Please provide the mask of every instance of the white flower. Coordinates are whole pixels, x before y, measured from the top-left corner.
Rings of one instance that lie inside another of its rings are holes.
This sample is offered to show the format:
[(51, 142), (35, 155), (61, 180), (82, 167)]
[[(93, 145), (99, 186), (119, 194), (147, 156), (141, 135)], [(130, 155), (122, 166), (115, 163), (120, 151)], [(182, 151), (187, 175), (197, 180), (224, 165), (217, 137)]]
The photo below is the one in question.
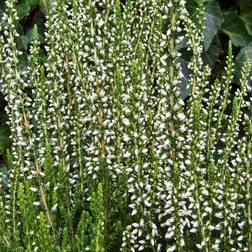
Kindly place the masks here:
[(178, 113), (178, 115), (177, 116), (180, 121), (184, 121), (185, 117), (186, 116), (182, 113)]
[(131, 176), (128, 180), (128, 183), (130, 183), (134, 181), (134, 180)]
[(37, 192), (39, 190), (37, 189), (38, 188), (32, 187), (29, 189), (33, 192)]
[(52, 212), (55, 212), (57, 208), (57, 202), (56, 205), (55, 203), (51, 209)]
[(216, 212), (215, 216), (220, 219), (224, 218), (223, 217), (223, 213), (221, 212), (217, 213)]
[(104, 21), (101, 19), (100, 19), (97, 24), (99, 26), (97, 27), (102, 27), (104, 25)]
[(144, 203), (147, 207), (151, 207), (151, 203), (147, 200), (145, 200)]
[(128, 152), (127, 152), (123, 154), (123, 157), (128, 158), (132, 155)]
[(206, 207), (205, 210), (206, 212), (211, 213), (212, 213), (212, 209), (210, 207)]
[(170, 247), (165, 251), (168, 252), (174, 252), (176, 250), (176, 246), (174, 245)]
[(125, 142), (129, 142), (130, 141), (130, 137), (126, 134), (123, 135), (123, 139)]
[(137, 214), (137, 210), (135, 209), (134, 208), (131, 214), (133, 216)]
[(30, 175), (26, 178), (29, 180), (30, 180), (34, 177), (31, 175)]
[(202, 193), (204, 196), (209, 196), (209, 192), (205, 189), (204, 190), (203, 188)]
[(139, 224), (137, 223), (132, 223), (132, 226), (136, 228), (140, 227), (139, 226)]
[(94, 82), (95, 80), (95, 78), (91, 75), (88, 76), (88, 81), (90, 82)]
[(165, 68), (161, 68), (159, 71), (160, 74), (164, 74), (166, 71), (166, 69)]
[(129, 125), (130, 127), (130, 121), (126, 118), (125, 117), (122, 121), (124, 125), (128, 127)]
[(191, 229), (190, 230), (191, 233), (196, 233), (197, 231), (197, 229), (195, 228), (193, 228)]
[(241, 241), (245, 238), (241, 235), (240, 235), (237, 240), (240, 241)]
[(130, 193), (134, 193), (135, 191), (136, 190), (132, 187), (128, 189), (129, 194)]
[(138, 251), (140, 251), (144, 250), (144, 246), (142, 244), (138, 249)]
[(165, 235), (166, 240), (167, 239), (169, 239), (173, 238), (174, 234), (174, 233), (172, 230), (171, 232), (167, 232)]
[(148, 151), (147, 147), (146, 149), (145, 147), (142, 151), (143, 154), (146, 154)]
[(199, 250), (203, 250), (201, 249), (203, 248), (201, 244), (196, 244), (196, 246)]

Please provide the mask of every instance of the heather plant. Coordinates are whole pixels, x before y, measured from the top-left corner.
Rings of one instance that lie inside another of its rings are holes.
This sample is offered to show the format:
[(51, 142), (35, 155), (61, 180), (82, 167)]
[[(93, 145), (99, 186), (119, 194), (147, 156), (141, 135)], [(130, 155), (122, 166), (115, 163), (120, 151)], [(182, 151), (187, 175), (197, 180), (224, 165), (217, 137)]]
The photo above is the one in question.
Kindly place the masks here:
[[(127, 1), (123, 4), (118, 0), (94, 1), (89, 0), (45, 1), (44, 6), (47, 11), (45, 48), (41, 47), (36, 25), (33, 32), (33, 38), (26, 67), (18, 63), (22, 54), (16, 44), (19, 35), (15, 27), (18, 17), (15, 8), (16, 0), (6, 0), (6, 13), (3, 16), (3, 34), (0, 38), (0, 65), (3, 88), (7, 103), (8, 122), (11, 133), (12, 147), (8, 154), (8, 173), (1, 173), (0, 210), (0, 251), (93, 251), (97, 252), (122, 251), (252, 251), (251, 228), (251, 153), (252, 149), (251, 90), (249, 79), (250, 65), (248, 59), (245, 60), (240, 75), (240, 86), (235, 92), (231, 92), (234, 69), (231, 42), (225, 68), (225, 75), (211, 83), (211, 69), (202, 61), (204, 17), (204, 0), (199, 0), (196, 18), (192, 21), (187, 13), (184, 0)], [(181, 97), (180, 88), (183, 76), (178, 47), (186, 41), (191, 58), (188, 67), (191, 75), (188, 81), (189, 97), (185, 102)], [(42, 62), (39, 57), (40, 51), (46, 49), (46, 59)]]

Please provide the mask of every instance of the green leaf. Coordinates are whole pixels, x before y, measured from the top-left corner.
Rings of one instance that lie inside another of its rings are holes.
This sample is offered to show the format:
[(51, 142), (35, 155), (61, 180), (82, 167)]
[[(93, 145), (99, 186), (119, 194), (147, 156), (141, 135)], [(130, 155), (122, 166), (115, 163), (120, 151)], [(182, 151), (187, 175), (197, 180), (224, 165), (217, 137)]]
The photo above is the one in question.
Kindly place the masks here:
[(22, 35), (18, 38), (17, 43), (17, 48), (21, 50), (27, 50), (28, 46), (31, 41), (29, 38), (30, 37), (26, 35)]
[(240, 6), (241, 19), (244, 21), (247, 31), (250, 34), (248, 35), (252, 35), (252, 1), (244, 0), (240, 0), (239, 6)]
[[(241, 49), (235, 60), (235, 66), (234, 79), (236, 83), (239, 83), (239, 79), (241, 78), (241, 70), (243, 66), (245, 59), (245, 54), (247, 53), (249, 61), (251, 62), (252, 60), (252, 42), (250, 42), (247, 46)], [(250, 74), (252, 74), (252, 66), (251, 64)]]
[[(18, 49), (23, 50), (27, 50), (30, 43), (31, 43), (33, 34), (33, 27), (27, 29), (25, 34), (21, 35), (20, 36), (17, 41), (17, 45)], [(38, 37), (39, 41), (43, 43), (44, 41), (44, 32), (45, 30), (43, 20), (40, 18), (38, 18), (32, 23), (37, 26), (38, 33)]]
[(233, 44), (238, 47), (243, 47), (247, 45), (252, 39), (252, 37), (250, 37), (246, 29), (245, 24), (241, 18), (234, 12), (229, 11), (224, 13), (224, 18), (225, 20), (222, 27), (223, 27), (223, 32), (229, 36)]
[(245, 26), (247, 30), (248, 34), (252, 36), (252, 11), (244, 13), (242, 13), (240, 17), (244, 22), (245, 24)]
[(245, 0), (241, 0), (239, 4), (240, 6), (241, 18), (244, 22), (248, 33), (250, 35), (252, 35), (252, 1)]
[(252, 9), (252, 1), (248, 0), (240, 0), (239, 3), (240, 8), (241, 12), (247, 12), (247, 11)]
[(24, 1), (19, 1), (16, 7), (17, 12), (19, 19), (21, 19), (29, 14), (30, 9), (31, 7), (28, 1), (26, 1), (22, 0)]
[(205, 11), (205, 20), (204, 27), (205, 25), (204, 34), (204, 49), (207, 51), (209, 48), (214, 38), (221, 26), (224, 21), (224, 19), (220, 8), (218, 3), (215, 1), (208, 1), (206, 2)]
[(21, 2), (20, 0), (16, 6), (17, 13), (20, 20), (24, 18), (24, 17), (29, 15), (30, 10), (33, 6), (40, 5), (40, 1), (38, 0), (21, 0)]
[(210, 46), (207, 51), (203, 53), (203, 59), (204, 63), (209, 64), (207, 65), (213, 66), (216, 62), (219, 56), (223, 51), (221, 44), (221, 43), (218, 36), (215, 36)]

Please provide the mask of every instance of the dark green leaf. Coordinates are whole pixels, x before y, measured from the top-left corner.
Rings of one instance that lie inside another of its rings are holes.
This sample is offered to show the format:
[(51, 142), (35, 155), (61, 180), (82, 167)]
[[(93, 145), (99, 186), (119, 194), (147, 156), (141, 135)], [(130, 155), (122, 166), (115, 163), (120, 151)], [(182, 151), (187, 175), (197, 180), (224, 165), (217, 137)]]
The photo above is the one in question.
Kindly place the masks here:
[(252, 1), (248, 0), (240, 0), (239, 7), (240, 5), (241, 12), (245, 12), (250, 11), (252, 10)]
[(240, 16), (243, 21), (244, 21), (245, 25), (246, 28), (249, 35), (252, 35), (252, 11), (249, 12), (247, 12), (240, 15), (242, 16)]
[[(241, 70), (244, 64), (245, 59), (245, 55), (247, 52), (248, 58), (251, 62), (252, 60), (252, 42), (250, 42), (247, 46), (241, 49), (235, 60), (235, 68), (234, 79), (236, 83), (239, 83), (239, 79), (241, 78)], [(252, 75), (252, 64), (251, 66), (250, 72)]]
[(223, 51), (221, 44), (221, 43), (218, 36), (215, 36), (215, 37), (212, 42), (209, 48), (206, 52), (203, 53), (203, 57), (204, 63), (209, 64), (207, 65), (213, 66), (216, 62), (219, 56)]
[(22, 35), (18, 38), (17, 43), (17, 45), (18, 49), (23, 50), (27, 50), (28, 46), (31, 41), (29, 37), (30, 36)]
[(213, 38), (214, 38), (218, 31), (221, 27), (221, 25), (224, 21), (224, 19), (220, 8), (218, 3), (215, 1), (208, 1), (206, 2), (205, 11), (205, 20), (204, 27), (205, 25), (204, 34), (204, 46), (205, 50), (208, 50), (209, 47), (212, 42)]
[(29, 15), (30, 10), (32, 7), (40, 4), (40, 1), (38, 0), (22, 0), (20, 1), (19, 1), (16, 7), (17, 12), (19, 19), (23, 19), (24, 17)]
[(16, 7), (17, 12), (19, 19), (21, 19), (29, 14), (30, 9), (31, 7), (28, 1), (22, 0), (24, 1), (19, 1)]
[(250, 36), (251, 34), (252, 36), (252, 1), (245, 0), (241, 0), (240, 3), (240, 10), (241, 14), (240, 16), (241, 18), (244, 22), (247, 30)]
[(252, 37), (250, 37), (246, 29), (245, 24), (241, 18), (235, 13), (230, 11), (224, 13), (224, 20), (225, 20), (222, 27), (223, 27), (223, 32), (229, 36), (233, 44), (238, 47), (243, 47), (247, 45), (252, 39)]

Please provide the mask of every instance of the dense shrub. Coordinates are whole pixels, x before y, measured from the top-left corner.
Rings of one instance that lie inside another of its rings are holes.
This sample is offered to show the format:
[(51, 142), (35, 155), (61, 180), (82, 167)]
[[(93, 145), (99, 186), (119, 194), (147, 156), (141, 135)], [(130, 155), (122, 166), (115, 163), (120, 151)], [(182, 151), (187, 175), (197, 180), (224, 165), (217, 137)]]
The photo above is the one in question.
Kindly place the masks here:
[[(252, 149), (251, 90), (248, 80), (250, 68), (249, 61), (245, 60), (241, 75), (239, 88), (235, 92), (231, 92), (234, 68), (231, 42), (223, 77), (215, 80), (209, 89), (210, 68), (202, 62), (203, 41), (204, 1), (199, 1), (196, 18), (193, 22), (187, 13), (184, 0), (160, 1), (128, 1), (124, 4), (117, 0), (99, 1), (84, 0), (60, 1), (48, 1), (45, 7), (48, 11), (46, 26), (46, 58), (42, 62), (39, 57), (41, 49), (36, 25), (33, 34), (33, 39), (26, 67), (19, 64), (21, 53), (16, 44), (19, 36), (15, 28), (17, 14), (14, 5), (16, 0), (7, 0), (1, 44), (1, 73), (7, 105), (8, 121), (11, 131), (12, 147), (8, 157), (8, 173), (2, 173), (0, 228), (0, 247), (2, 251), (155, 251), (249, 251), (251, 247), (251, 153)], [(185, 42), (192, 57), (187, 67), (190, 71), (189, 85), (190, 89), (189, 99), (185, 102), (181, 99), (180, 86), (183, 78), (178, 49)]]

